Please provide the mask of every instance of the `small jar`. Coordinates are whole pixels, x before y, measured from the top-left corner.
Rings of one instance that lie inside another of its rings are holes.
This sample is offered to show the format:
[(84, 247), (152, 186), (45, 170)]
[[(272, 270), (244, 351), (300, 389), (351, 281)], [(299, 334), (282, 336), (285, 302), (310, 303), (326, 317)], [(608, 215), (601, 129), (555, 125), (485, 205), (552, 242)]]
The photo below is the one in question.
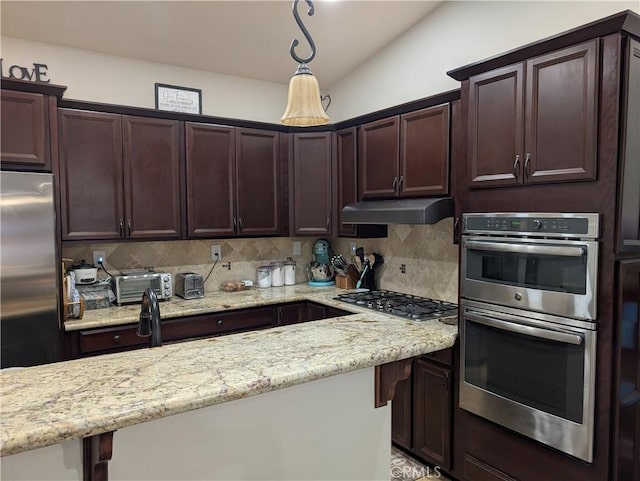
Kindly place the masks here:
[(272, 275), (271, 284), (272, 287), (280, 287), (284, 285), (284, 262), (275, 262), (271, 264), (271, 277)]
[(295, 285), (296, 281), (295, 261), (291, 261), (285, 262), (284, 267), (284, 285)]
[(271, 287), (272, 283), (272, 271), (270, 265), (264, 265), (257, 268), (258, 287), (262, 288), (266, 288)]

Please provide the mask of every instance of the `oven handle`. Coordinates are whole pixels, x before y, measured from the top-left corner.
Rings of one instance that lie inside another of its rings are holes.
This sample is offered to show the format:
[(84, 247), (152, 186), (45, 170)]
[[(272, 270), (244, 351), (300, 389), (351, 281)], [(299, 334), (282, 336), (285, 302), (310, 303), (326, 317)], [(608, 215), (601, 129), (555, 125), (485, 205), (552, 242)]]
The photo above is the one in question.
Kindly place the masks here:
[(470, 249), (501, 252), (512, 252), (528, 254), (556, 255), (568, 257), (580, 257), (586, 254), (586, 247), (568, 246), (554, 246), (527, 244), (521, 244), (501, 242), (471, 241), (466, 241), (465, 246)]
[(576, 334), (572, 334), (558, 331), (543, 329), (531, 326), (527, 326), (520, 324), (515, 324), (505, 320), (501, 320), (469, 313), (465, 313), (464, 317), (478, 323), (503, 330), (517, 333), (566, 343), (576, 345), (581, 345), (583, 341), (582, 337)]

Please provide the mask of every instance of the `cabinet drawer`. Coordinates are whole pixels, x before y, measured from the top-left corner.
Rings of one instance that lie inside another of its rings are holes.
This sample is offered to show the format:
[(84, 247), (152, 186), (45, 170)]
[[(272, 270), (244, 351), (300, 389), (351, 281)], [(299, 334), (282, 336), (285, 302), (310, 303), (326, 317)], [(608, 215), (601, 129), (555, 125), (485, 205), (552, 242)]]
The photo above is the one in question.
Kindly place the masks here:
[(516, 481), (515, 479), (494, 468), (472, 456), (465, 452), (464, 463), (464, 479), (468, 481)]
[(86, 331), (81, 331), (79, 338), (79, 349), (81, 354), (90, 353), (107, 350), (117, 350), (128, 347), (146, 345), (148, 344), (148, 339), (137, 336), (135, 326), (121, 328), (109, 328)]
[(214, 320), (216, 328), (216, 334), (222, 334), (240, 331), (257, 329), (271, 327), (274, 325), (273, 318), (273, 312), (271, 306), (262, 308), (252, 309), (247, 312), (242, 311), (221, 313), (217, 315), (212, 316)]

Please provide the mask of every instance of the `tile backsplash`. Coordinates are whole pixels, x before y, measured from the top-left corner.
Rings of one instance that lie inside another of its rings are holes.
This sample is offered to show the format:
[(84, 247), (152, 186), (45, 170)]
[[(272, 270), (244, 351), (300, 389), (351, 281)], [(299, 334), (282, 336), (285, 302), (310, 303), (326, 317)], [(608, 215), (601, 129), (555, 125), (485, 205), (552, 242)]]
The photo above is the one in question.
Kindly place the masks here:
[[(453, 244), (453, 218), (447, 218), (433, 225), (388, 225), (388, 238), (364, 239), (355, 239), (358, 246), (362, 246), (367, 254), (376, 252), (384, 257), (384, 263), (375, 271), (378, 288), (402, 292), (456, 303), (458, 295), (458, 246)], [(350, 250), (350, 244), (354, 239), (340, 238), (333, 239), (332, 246), (335, 252), (341, 254), (347, 258)]]
[[(223, 282), (247, 279), (256, 280), (256, 267), (273, 260), (283, 260), (290, 257), (296, 261), (296, 283), (307, 282), (305, 268), (312, 259), (312, 247), (316, 238), (308, 237), (293, 238), (267, 238), (141, 242), (119, 243), (99, 243), (82, 245), (64, 246), (62, 252), (64, 258), (70, 258), (77, 262), (84, 258), (91, 263), (92, 251), (105, 251), (105, 268), (114, 275), (122, 270), (144, 267), (152, 267), (159, 271), (168, 272), (174, 275), (180, 272), (196, 272), (206, 278), (213, 265), (211, 258), (211, 245), (221, 245), (222, 258), (215, 267), (205, 285), (205, 290), (210, 292), (218, 289)], [(368, 253), (376, 252), (384, 256), (384, 263), (375, 271), (378, 287), (457, 303), (458, 283), (458, 247), (452, 243), (453, 219), (448, 218), (434, 225), (389, 225), (388, 238), (374, 239), (329, 238), (334, 252), (349, 258), (350, 243), (354, 241)], [(293, 256), (293, 241), (301, 242), (301, 254)], [(230, 262), (230, 269), (224, 266)]]

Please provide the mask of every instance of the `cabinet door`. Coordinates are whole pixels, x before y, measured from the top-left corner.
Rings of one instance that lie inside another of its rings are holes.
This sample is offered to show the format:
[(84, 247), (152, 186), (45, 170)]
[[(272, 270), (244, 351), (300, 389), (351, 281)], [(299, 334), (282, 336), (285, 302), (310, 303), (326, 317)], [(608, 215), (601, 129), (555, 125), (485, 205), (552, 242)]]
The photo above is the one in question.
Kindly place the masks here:
[(486, 187), (512, 185), (522, 182), (523, 159), (521, 159), (523, 142), (523, 64), (516, 64), (474, 76), (469, 79), (468, 171), (468, 187)]
[(420, 455), (434, 463), (449, 470), (451, 466), (451, 439), (450, 435), (451, 425), (451, 370), (426, 361), (419, 358), (413, 365), (413, 376), (414, 450)]
[(280, 211), (281, 196), (278, 191), (280, 170), (279, 165), (279, 146), (278, 133), (269, 131), (249, 129), (236, 129), (236, 171), (235, 176), (237, 189), (236, 196), (238, 233), (245, 236), (264, 235), (279, 235), (281, 226)]
[(235, 128), (186, 122), (185, 125), (186, 155), (187, 227), (189, 237), (206, 237), (229, 236), (234, 234), (234, 215), (235, 211), (234, 198)]
[(357, 171), (357, 137), (355, 128), (350, 128), (336, 132), (336, 138), (338, 201), (338, 235), (344, 235), (349, 236), (357, 234), (354, 224), (346, 224), (341, 221), (341, 208), (358, 200)]
[(293, 134), (293, 172), (291, 190), (293, 194), (293, 202), (290, 207), (293, 211), (292, 219), (293, 235), (331, 235), (332, 207), (332, 171), (331, 134), (326, 132), (310, 133)]
[(365, 124), (360, 127), (358, 147), (359, 151), (360, 193), (362, 199), (373, 198), (388, 198), (396, 196), (399, 176), (399, 117), (396, 116)]
[(640, 259), (627, 259), (619, 262), (617, 296), (617, 323), (618, 340), (613, 344), (617, 347), (616, 360), (617, 367), (615, 409), (613, 430), (615, 439), (614, 468), (616, 475), (613, 479), (622, 480), (640, 480)]
[(445, 104), (402, 115), (401, 120), (401, 143), (399, 191), (401, 197), (440, 195), (446, 195), (449, 191), (449, 105)]
[(401, 446), (407, 449), (411, 449), (412, 439), (412, 386), (411, 377), (397, 383), (395, 389), (394, 396), (392, 400), (392, 441)]
[(123, 116), (124, 160), (124, 187), (127, 236), (131, 238), (180, 238), (182, 230), (181, 226), (182, 218), (181, 146), (180, 123), (176, 121), (141, 117)]
[(124, 235), (124, 226), (122, 144), (121, 115), (65, 109), (59, 109), (58, 114), (59, 134), (61, 235), (63, 240), (86, 239), (118, 239)]
[(0, 161), (3, 168), (13, 168), (23, 170), (51, 171), (51, 164), (47, 97), (42, 94), (36, 93), (12, 91), (2, 89), (1, 94), (1, 150)]
[(598, 39), (526, 61), (525, 150), (524, 176), (527, 183), (557, 182), (571, 180), (595, 180), (596, 164), (598, 77)]
[(625, 88), (623, 96), (622, 112), (623, 120), (621, 145), (622, 144), (619, 172), (619, 179), (616, 243), (616, 252), (640, 252), (640, 187), (640, 137), (638, 133), (640, 129), (640, 42), (629, 39), (625, 68)]

